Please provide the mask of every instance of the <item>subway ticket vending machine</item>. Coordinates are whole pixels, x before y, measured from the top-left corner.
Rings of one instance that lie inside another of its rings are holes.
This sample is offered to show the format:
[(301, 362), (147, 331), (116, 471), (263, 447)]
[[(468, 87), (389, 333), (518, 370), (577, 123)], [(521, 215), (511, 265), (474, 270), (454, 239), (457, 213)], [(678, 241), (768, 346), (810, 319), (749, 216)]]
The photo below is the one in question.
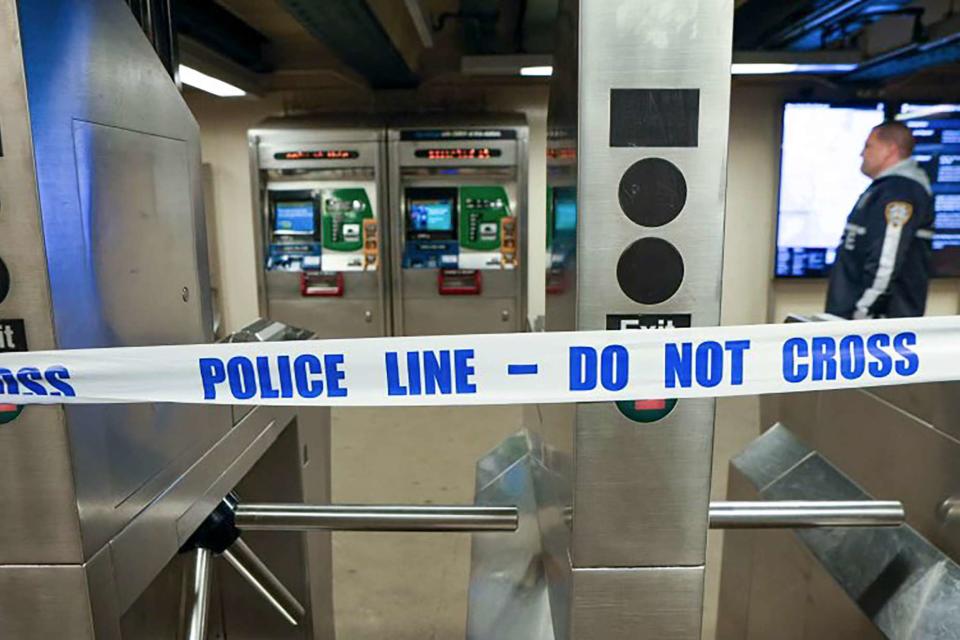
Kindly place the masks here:
[(527, 127), (523, 116), (486, 117), (466, 120), (471, 124), (440, 124), (435, 119), (397, 123), (388, 131), (391, 166), (391, 230), (393, 258), (393, 330), (396, 335), (411, 335), (512, 332), (525, 328), (525, 254), (523, 240), (525, 223)]
[[(576, 142), (575, 131), (553, 126), (548, 134), (547, 154), (546, 260), (546, 313), (556, 322), (558, 318), (573, 318), (576, 301), (576, 260), (577, 226)], [(562, 312), (558, 309), (558, 305), (567, 305)]]
[(374, 123), (330, 119), (280, 118), (268, 120), (249, 132), (258, 243), (260, 308), (263, 315), (311, 330), (320, 338), (388, 336), (390, 323), (386, 292), (385, 262), (382, 244), (381, 207), (386, 200), (384, 184), (383, 129)]

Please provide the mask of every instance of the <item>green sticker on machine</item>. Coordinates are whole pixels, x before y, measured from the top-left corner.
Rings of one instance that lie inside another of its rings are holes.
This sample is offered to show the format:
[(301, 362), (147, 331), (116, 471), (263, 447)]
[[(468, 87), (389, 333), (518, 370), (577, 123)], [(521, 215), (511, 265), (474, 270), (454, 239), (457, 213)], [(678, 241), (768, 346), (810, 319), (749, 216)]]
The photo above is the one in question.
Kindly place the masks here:
[(508, 195), (502, 186), (462, 186), (459, 192), (459, 240), (461, 248), (477, 251), (498, 251), (501, 246), (500, 220), (511, 215)]
[(346, 188), (324, 191), (322, 206), (322, 228), (323, 250), (350, 252), (358, 251), (363, 248), (363, 220), (374, 218), (371, 204), (365, 189), (361, 188)]

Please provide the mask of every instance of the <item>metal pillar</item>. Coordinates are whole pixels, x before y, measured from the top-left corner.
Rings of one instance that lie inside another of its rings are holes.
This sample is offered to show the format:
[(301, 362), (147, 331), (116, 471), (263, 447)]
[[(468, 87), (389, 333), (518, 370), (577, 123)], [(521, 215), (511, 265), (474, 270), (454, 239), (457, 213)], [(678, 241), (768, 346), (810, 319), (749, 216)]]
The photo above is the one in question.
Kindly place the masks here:
[[(551, 149), (576, 158), (576, 250), (548, 279), (547, 330), (569, 328), (572, 314), (578, 330), (713, 326), (719, 323), (733, 13), (733, 0), (618, 0), (607, 2), (563, 2), (558, 25), (557, 74), (551, 97)], [(579, 405), (572, 431), (552, 409), (545, 410), (539, 431), (551, 453), (543, 456), (552, 473), (538, 475), (537, 499), (574, 506), (568, 533), (541, 503), (540, 526), (551, 562), (548, 570), (555, 635), (566, 640), (623, 639), (691, 640), (700, 638), (709, 505), (715, 400), (638, 400), (634, 402)], [(567, 454), (572, 462), (568, 471), (554, 462)]]

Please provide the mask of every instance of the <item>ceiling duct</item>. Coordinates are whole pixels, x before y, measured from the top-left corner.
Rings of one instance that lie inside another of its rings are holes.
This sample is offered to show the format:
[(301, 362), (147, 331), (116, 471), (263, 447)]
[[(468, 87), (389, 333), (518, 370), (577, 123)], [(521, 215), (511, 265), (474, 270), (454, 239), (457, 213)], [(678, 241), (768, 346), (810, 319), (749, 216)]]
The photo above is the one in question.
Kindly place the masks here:
[(559, 9), (559, 0), (461, 0), (458, 13), (441, 13), (435, 18), (434, 29), (440, 31), (451, 21), (456, 20), (461, 24), (464, 36), (464, 54), (471, 56), (534, 54), (553, 54), (554, 31)]
[(407, 88), (416, 86), (420, 80), (410, 68), (366, 2), (362, 0), (278, 0), (314, 37), (322, 41), (343, 63), (367, 79), (371, 86), (378, 89)]
[(188, 37), (200, 44), (251, 71), (258, 73), (269, 73), (275, 69), (268, 56), (269, 41), (266, 37), (235, 15), (212, 0), (175, 0), (173, 11), (174, 24), (178, 33)]
[(873, 58), (860, 65), (858, 69), (843, 78), (844, 81), (855, 82), (876, 82), (913, 73), (925, 69), (945, 64), (960, 62), (960, 33), (955, 33), (927, 43), (916, 43)]
[(737, 50), (758, 49), (787, 49), (797, 51), (809, 51), (840, 44), (870, 24), (886, 16), (903, 12), (911, 0), (808, 0), (804, 1), (764, 0), (751, 0), (737, 10), (735, 20), (735, 46)]

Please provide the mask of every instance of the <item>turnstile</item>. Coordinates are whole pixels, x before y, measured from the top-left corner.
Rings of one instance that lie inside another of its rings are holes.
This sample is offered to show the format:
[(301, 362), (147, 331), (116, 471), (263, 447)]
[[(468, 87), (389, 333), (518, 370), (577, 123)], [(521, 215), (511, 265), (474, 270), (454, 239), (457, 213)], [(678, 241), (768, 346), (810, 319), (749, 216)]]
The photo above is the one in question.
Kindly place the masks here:
[(959, 391), (955, 382), (767, 396), (761, 401), (761, 435), (730, 461), (728, 497), (735, 500), (830, 499), (863, 499), (873, 495), (901, 497), (908, 513), (907, 526), (894, 529), (852, 531), (732, 532), (725, 533), (717, 630), (717, 638), (797, 640), (807, 639), (888, 638), (896, 640), (960, 638), (960, 623), (954, 606), (960, 587), (956, 473), (960, 459), (956, 413)]
[[(3, 351), (205, 343), (213, 339), (206, 263), (198, 127), (124, 0), (0, 0), (0, 134), (0, 331)], [(141, 403), (137, 405), (34, 406), (3, 414), (0, 426), (0, 512), (0, 637), (18, 639), (175, 637), (180, 597), (178, 550), (228, 491), (238, 488), (252, 499), (327, 501), (328, 411), (261, 408), (230, 413), (232, 408)], [(286, 637), (329, 637), (329, 539), (298, 537), (272, 550), (251, 537), (250, 544), (298, 594), (312, 621)], [(223, 584), (220, 612), (233, 637), (285, 637), (259, 626), (256, 596)]]
[(523, 116), (475, 116), (454, 119), (440, 116), (395, 119), (389, 129), (393, 330), (395, 335), (518, 332), (526, 328), (526, 259), (525, 244), (528, 130)]
[[(665, 4), (651, 0), (613, 3), (563, 2), (558, 23), (558, 44), (549, 118), (553, 248), (548, 278), (546, 330), (655, 330), (659, 327), (710, 326), (719, 322), (733, 2), (684, 2)], [(534, 448), (534, 485), (554, 634), (562, 639), (692, 639), (700, 636), (714, 415), (714, 400), (637, 399), (630, 402), (585, 404), (572, 410), (544, 407), (528, 425), (543, 443)], [(575, 192), (568, 178), (577, 175)]]
[(285, 117), (268, 119), (249, 132), (258, 266), (258, 281), (261, 315), (306, 328), (323, 338), (368, 337), (390, 335), (389, 268), (385, 244), (386, 174), (385, 130), (382, 124), (360, 118)]
[[(636, 330), (717, 325), (719, 318), (733, 2), (631, 2), (566, 2), (561, 6), (554, 82), (551, 94), (548, 154), (549, 201), (546, 330)], [(902, 523), (902, 506), (856, 495), (839, 504), (828, 495), (804, 501), (709, 503), (715, 400), (654, 398), (571, 407), (539, 406), (527, 410), (526, 430), (507, 440), (478, 463), (476, 502), (485, 505), (516, 504), (520, 512), (518, 534), (474, 537), (467, 637), (502, 640), (519, 637), (541, 640), (700, 640), (708, 528), (880, 526)]]

